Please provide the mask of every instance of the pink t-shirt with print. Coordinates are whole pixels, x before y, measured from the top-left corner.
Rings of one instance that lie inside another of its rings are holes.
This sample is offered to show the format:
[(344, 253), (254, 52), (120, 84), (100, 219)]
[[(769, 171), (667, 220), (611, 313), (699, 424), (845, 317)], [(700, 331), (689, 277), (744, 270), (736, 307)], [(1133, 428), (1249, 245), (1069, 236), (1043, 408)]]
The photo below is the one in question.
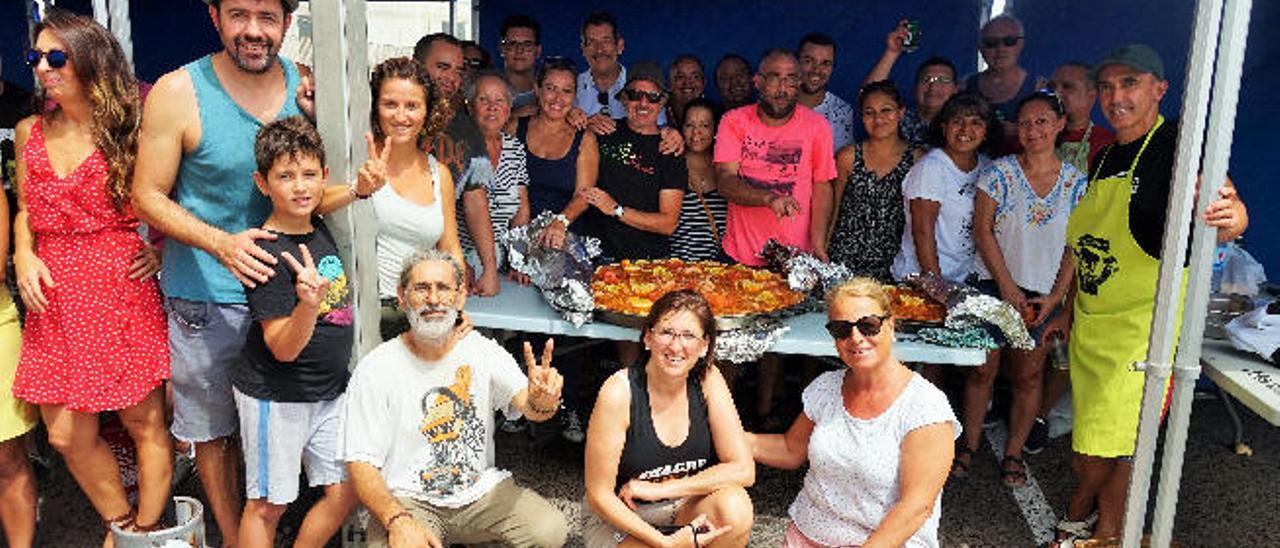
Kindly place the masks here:
[(753, 188), (766, 189), (776, 194), (792, 196), (800, 205), (800, 211), (791, 217), (779, 219), (769, 207), (729, 204), (723, 247), (726, 253), (736, 261), (750, 265), (763, 265), (758, 253), (769, 238), (806, 250), (812, 250), (809, 234), (811, 217), (810, 204), (814, 183), (826, 184), (836, 177), (832, 131), (825, 118), (808, 108), (798, 105), (791, 119), (782, 126), (772, 127), (761, 123), (754, 104), (737, 108), (727, 113), (720, 122), (715, 144), (714, 163), (738, 163), (738, 173), (744, 183)]

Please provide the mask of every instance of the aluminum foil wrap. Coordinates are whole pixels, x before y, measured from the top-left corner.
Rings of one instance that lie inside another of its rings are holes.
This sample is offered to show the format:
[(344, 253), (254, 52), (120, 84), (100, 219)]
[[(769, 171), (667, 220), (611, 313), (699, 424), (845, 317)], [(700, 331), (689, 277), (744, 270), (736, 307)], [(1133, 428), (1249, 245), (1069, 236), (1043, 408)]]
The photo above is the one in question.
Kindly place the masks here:
[(738, 364), (756, 361), (768, 351), (790, 328), (775, 318), (757, 318), (747, 325), (743, 327), (731, 330), (719, 331), (716, 336), (715, 356), (717, 360), (723, 360)]
[[(925, 293), (931, 298), (946, 305), (947, 313), (944, 323), (945, 327), (959, 332), (949, 337), (939, 337), (936, 332), (931, 335), (937, 339), (929, 341), (951, 346), (945, 341), (962, 341), (969, 340), (983, 348), (995, 348), (999, 346), (998, 339), (1002, 338), (1007, 345), (1020, 350), (1030, 350), (1036, 347), (1019, 312), (1007, 303), (997, 298), (983, 294), (970, 286), (950, 282), (935, 274), (926, 273), (907, 276), (906, 282)], [(1001, 336), (982, 338), (972, 334), (972, 328), (985, 328)], [(921, 336), (929, 339), (922, 331)]]
[(771, 238), (759, 254), (766, 260), (769, 270), (780, 273), (787, 279), (789, 287), (793, 290), (810, 294), (820, 299), (832, 288), (853, 277), (853, 273), (844, 265), (837, 263), (824, 262), (815, 256), (796, 247), (781, 244)]
[(943, 346), (961, 348), (978, 348), (988, 350), (999, 348), (1000, 344), (991, 335), (987, 330), (976, 326), (972, 326), (960, 330), (945, 328), (923, 328), (918, 331), (920, 338), (929, 343)]
[(595, 307), (590, 285), (594, 269), (590, 260), (601, 253), (598, 239), (567, 233), (563, 249), (552, 249), (539, 243), (538, 237), (555, 217), (550, 211), (541, 214), (526, 225), (508, 230), (501, 243), (507, 246), (509, 263), (512, 269), (530, 277), (533, 284), (538, 287), (547, 303), (567, 320), (578, 327), (590, 321)]

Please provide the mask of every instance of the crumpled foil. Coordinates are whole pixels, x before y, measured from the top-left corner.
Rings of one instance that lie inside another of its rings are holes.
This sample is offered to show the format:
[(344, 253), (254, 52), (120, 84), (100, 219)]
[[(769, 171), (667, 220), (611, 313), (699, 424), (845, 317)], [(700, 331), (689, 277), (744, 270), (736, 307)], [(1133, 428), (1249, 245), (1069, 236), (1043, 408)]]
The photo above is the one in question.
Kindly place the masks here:
[(782, 244), (770, 238), (762, 249), (760, 256), (766, 260), (768, 269), (779, 273), (787, 279), (789, 287), (793, 290), (810, 294), (820, 299), (824, 297), (826, 292), (843, 282), (853, 277), (853, 273), (843, 264), (824, 262), (815, 256), (796, 247)]
[(753, 320), (747, 325), (736, 329), (719, 331), (716, 336), (715, 356), (717, 360), (721, 360), (739, 364), (759, 360), (790, 328), (776, 318), (758, 318)]
[(977, 348), (989, 350), (999, 348), (999, 344), (986, 329), (974, 325), (963, 329), (938, 328), (932, 327), (920, 329), (917, 334), (920, 338), (929, 343), (943, 346), (961, 348)]
[(502, 238), (502, 244), (507, 246), (509, 263), (512, 269), (528, 276), (550, 306), (578, 328), (591, 320), (595, 305), (590, 286), (594, 269), (590, 259), (600, 254), (600, 243), (596, 238), (584, 237), (568, 232), (562, 249), (553, 249), (538, 243), (538, 237), (554, 218), (554, 214), (546, 210), (526, 225), (511, 229)]
[[(1030, 350), (1035, 347), (1020, 313), (1009, 304), (997, 298), (982, 294), (972, 287), (950, 282), (933, 273), (912, 274), (906, 278), (907, 283), (925, 293), (931, 298), (947, 305), (947, 314), (944, 322), (945, 328), (959, 331), (954, 336), (946, 337), (945, 340), (956, 341), (973, 339), (975, 343), (988, 344), (971, 334), (971, 328), (984, 328), (998, 331), (1008, 345), (1018, 350)], [(988, 334), (992, 346), (978, 346), (984, 348), (995, 348), (1000, 345)], [(936, 343), (947, 344), (940, 337)], [(921, 336), (927, 338), (922, 329)], [(931, 336), (939, 337), (936, 332)]]

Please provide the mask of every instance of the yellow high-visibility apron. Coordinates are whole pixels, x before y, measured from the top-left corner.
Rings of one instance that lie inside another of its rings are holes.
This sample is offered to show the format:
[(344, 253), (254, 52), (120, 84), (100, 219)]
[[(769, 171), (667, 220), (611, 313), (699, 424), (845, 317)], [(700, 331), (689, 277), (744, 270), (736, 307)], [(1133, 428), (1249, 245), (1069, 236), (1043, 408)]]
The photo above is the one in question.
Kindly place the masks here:
[[(1135, 240), (1130, 229), (1130, 202), (1135, 171), (1153, 135), (1165, 122), (1160, 116), (1155, 125), (1146, 135), (1138, 153), (1127, 171), (1117, 176), (1091, 181), (1084, 197), (1071, 214), (1067, 230), (1067, 242), (1075, 253), (1077, 285), (1069, 350), (1074, 420), (1072, 449), (1077, 453), (1102, 457), (1122, 457), (1134, 454), (1145, 374), (1134, 370), (1134, 364), (1146, 359), (1160, 266), (1160, 259), (1149, 256)], [(1105, 152), (1098, 164), (1105, 162)]]

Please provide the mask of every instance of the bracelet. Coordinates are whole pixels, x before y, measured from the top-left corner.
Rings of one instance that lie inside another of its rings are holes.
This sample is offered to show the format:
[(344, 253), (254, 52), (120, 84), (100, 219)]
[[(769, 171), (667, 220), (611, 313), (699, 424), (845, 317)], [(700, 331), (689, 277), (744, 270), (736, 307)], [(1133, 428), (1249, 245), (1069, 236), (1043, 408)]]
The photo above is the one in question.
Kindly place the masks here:
[(549, 408), (539, 408), (533, 404), (532, 398), (528, 402), (529, 409), (539, 415), (546, 415), (553, 414), (560, 409), (563, 399), (560, 397), (554, 405)]
[(372, 195), (360, 195), (355, 184), (349, 184), (347, 190), (349, 195), (358, 200), (363, 200), (368, 198)]
[(558, 221), (562, 223), (564, 227), (568, 227), (571, 223), (567, 216), (561, 213), (562, 214), (556, 214), (552, 216), (552, 221)]
[(407, 517), (412, 519), (412, 514), (407, 510), (403, 510), (388, 519), (384, 527), (390, 533), (391, 528), (395, 521), (403, 517)]
[(700, 545), (698, 541), (698, 530), (691, 522), (688, 526), (692, 532), (693, 542), (694, 548), (700, 548)]

